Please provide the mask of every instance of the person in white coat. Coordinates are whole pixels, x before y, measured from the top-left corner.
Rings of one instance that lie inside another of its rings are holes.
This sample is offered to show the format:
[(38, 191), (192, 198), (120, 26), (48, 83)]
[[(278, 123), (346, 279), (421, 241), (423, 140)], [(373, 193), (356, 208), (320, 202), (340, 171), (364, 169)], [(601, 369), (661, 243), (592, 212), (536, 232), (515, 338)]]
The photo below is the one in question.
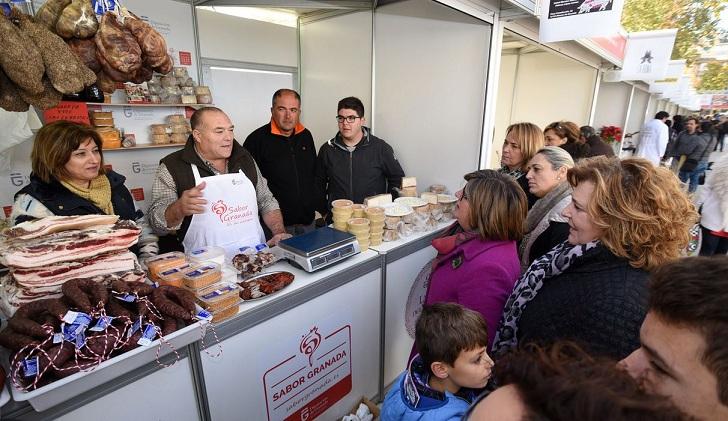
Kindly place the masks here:
[(711, 169), (707, 173), (706, 180), (700, 192), (698, 203), (701, 210), (701, 218), (702, 240), (700, 256), (725, 255), (728, 251), (728, 156), (724, 156), (718, 161), (714, 163)]
[(635, 157), (639, 157), (647, 159), (656, 166), (660, 165), (660, 160), (664, 155), (669, 139), (669, 130), (665, 122), (670, 115), (665, 111), (661, 111), (656, 114), (654, 119), (646, 123), (640, 132), (640, 140), (635, 153)]

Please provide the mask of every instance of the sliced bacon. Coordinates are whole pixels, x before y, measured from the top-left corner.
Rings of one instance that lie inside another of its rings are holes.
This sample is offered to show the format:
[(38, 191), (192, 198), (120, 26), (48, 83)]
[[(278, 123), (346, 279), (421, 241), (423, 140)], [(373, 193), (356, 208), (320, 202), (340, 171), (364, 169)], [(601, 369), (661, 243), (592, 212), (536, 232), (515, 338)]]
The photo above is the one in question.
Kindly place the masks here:
[(37, 268), (21, 268), (11, 270), (11, 274), (19, 286), (30, 288), (60, 286), (67, 280), (73, 278), (87, 278), (106, 275), (118, 272), (134, 270), (137, 261), (134, 253), (127, 252), (116, 252), (84, 259), (79, 261), (57, 263)]
[(101, 225), (112, 225), (116, 223), (119, 217), (116, 215), (83, 215), (81, 216), (51, 216), (32, 221), (25, 222), (7, 230), (4, 234), (9, 238), (28, 239), (35, 238), (52, 233), (70, 230), (78, 230)]
[(0, 263), (8, 267), (23, 268), (35, 268), (61, 262), (77, 261), (99, 255), (116, 251), (123, 251), (137, 243), (140, 229), (133, 221), (124, 220), (111, 225), (96, 226), (80, 230), (71, 230), (63, 231), (32, 238), (6, 238), (0, 245)]

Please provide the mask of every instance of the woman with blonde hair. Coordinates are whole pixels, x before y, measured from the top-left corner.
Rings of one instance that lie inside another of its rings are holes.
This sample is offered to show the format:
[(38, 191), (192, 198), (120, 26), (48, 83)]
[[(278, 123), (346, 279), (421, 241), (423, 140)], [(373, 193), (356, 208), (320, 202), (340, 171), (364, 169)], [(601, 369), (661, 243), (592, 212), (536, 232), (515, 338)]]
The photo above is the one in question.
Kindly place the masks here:
[(538, 198), (529, 192), (527, 180), (525, 176), (528, 163), (538, 150), (544, 147), (544, 137), (542, 132), (539, 127), (532, 123), (524, 122), (510, 125), (507, 129), (501, 153), (501, 167), (499, 171), (512, 177), (521, 187), (526, 194), (529, 210)]
[(519, 246), (519, 255), (523, 271), (537, 258), (548, 252), (553, 247), (567, 239), (569, 231), (568, 223), (561, 213), (571, 201), (571, 189), (566, 176), (568, 170), (574, 166), (574, 162), (570, 155), (563, 149), (555, 146), (547, 146), (539, 151), (530, 161), (527, 176), (530, 192), (539, 198), (533, 207), (529, 210), (525, 225), (525, 235)]
[(697, 219), (695, 207), (681, 189), (678, 179), (667, 169), (654, 167), (647, 159), (585, 158), (566, 174), (572, 189), (572, 201), (562, 212), (570, 227), (568, 239), (533, 262), (516, 284), (506, 304), (494, 345), (494, 352), (500, 354), (518, 345), (531, 342), (546, 344), (563, 339), (577, 341), (594, 353), (622, 359), (639, 347), (639, 330), (646, 313), (647, 283), (648, 272), (664, 263), (677, 259), (690, 238), (689, 231)]

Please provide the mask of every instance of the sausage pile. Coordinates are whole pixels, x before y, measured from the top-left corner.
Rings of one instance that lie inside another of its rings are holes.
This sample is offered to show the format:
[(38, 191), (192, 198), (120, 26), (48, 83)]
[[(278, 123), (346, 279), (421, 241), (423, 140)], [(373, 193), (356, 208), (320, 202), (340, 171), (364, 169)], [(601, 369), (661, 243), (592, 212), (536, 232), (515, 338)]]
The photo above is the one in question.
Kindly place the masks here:
[(143, 282), (127, 281), (111, 274), (100, 281), (93, 279), (73, 279), (63, 283), (61, 297), (37, 300), (20, 307), (0, 335), (0, 345), (12, 351), (11, 366), (11, 379), (20, 390), (31, 390), (80, 371), (92, 370), (103, 361), (170, 334), (182, 326), (192, 322), (195, 313), (194, 296), (187, 290), (166, 286), (155, 288)]
[(239, 283), (242, 288), (239, 296), (244, 300), (249, 300), (264, 297), (279, 291), (292, 283), (295, 277), (291, 272), (275, 272), (266, 275), (262, 275), (250, 280)]
[(41, 299), (61, 297), (63, 283), (72, 278), (83, 278), (103, 280), (105, 276), (113, 274), (130, 279), (143, 279), (144, 275), (138, 268), (136, 256), (127, 249), (137, 243), (140, 231), (139, 227), (132, 221), (119, 221), (117, 216), (86, 215), (82, 216), (59, 217), (54, 216), (20, 224), (0, 234), (0, 262), (11, 270), (3, 279), (0, 288), (0, 308), (7, 317), (11, 316), (20, 305)]

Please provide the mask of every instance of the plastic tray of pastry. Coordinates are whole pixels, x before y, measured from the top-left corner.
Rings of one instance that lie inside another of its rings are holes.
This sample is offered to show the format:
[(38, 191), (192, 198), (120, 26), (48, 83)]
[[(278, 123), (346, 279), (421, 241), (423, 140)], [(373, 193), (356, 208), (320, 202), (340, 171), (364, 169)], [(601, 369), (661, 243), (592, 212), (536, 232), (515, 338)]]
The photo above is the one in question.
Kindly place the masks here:
[(279, 292), (292, 283), (295, 277), (294, 273), (283, 271), (277, 271), (273, 272), (268, 272), (259, 274), (237, 284), (242, 288), (240, 295), (244, 302), (266, 298)]

